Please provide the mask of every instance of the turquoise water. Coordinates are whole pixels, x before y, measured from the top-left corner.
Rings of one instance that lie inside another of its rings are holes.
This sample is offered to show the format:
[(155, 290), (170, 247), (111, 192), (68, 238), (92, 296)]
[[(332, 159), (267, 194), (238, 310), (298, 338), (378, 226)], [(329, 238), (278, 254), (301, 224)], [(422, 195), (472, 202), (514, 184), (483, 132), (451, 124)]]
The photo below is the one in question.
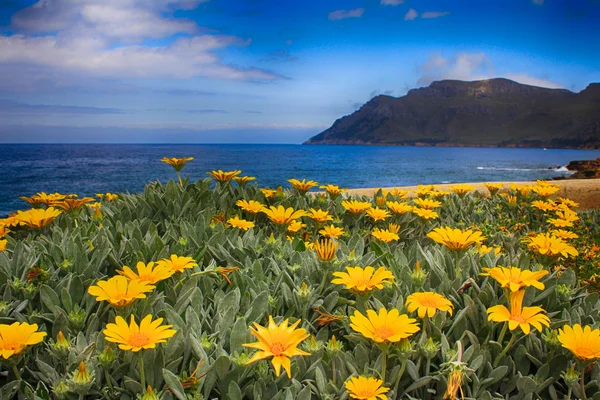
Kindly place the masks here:
[(600, 151), (540, 149), (398, 147), (269, 145), (59, 145), (0, 145), (3, 160), (0, 164), (0, 215), (28, 206), (18, 196), (33, 194), (40, 191), (74, 193), (89, 195), (102, 192), (140, 192), (147, 182), (159, 180), (164, 182), (175, 176), (173, 169), (159, 160), (163, 157), (191, 156), (196, 158), (185, 167), (183, 174), (194, 180), (206, 178), (206, 171), (214, 169), (242, 169), (244, 174), (255, 176), (260, 187), (288, 186), (287, 178), (310, 178), (322, 184), (333, 183), (347, 188), (396, 186), (458, 182), (507, 180), (511, 181), (545, 179), (566, 175), (557, 168), (573, 160), (600, 158)]

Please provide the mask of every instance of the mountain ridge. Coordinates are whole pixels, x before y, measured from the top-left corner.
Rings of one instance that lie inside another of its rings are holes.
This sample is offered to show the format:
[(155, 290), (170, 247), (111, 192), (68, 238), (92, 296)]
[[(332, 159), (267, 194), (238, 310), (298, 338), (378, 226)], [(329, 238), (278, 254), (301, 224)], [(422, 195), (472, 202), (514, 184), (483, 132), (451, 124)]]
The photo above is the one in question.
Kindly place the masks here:
[(600, 83), (592, 83), (578, 93), (563, 89), (551, 89), (522, 84), (503, 78), (475, 81), (444, 80), (432, 82), (429, 86), (410, 90), (402, 98), (383, 95), (374, 97), (353, 113), (336, 120), (331, 127), (308, 140), (303, 144), (388, 145), (496, 147), (526, 147), (581, 148), (587, 149), (600, 148)]

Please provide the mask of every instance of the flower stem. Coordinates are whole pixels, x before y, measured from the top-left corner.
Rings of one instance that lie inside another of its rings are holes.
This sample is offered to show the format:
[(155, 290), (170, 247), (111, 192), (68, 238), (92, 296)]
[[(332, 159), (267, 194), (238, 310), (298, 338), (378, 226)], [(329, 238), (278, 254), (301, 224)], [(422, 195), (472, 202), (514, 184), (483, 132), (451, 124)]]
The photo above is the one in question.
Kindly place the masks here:
[(583, 400), (587, 400), (587, 397), (585, 391), (585, 383), (584, 381), (586, 366), (583, 366), (582, 368), (580, 380), (581, 395)]
[(387, 349), (382, 352), (382, 366), (381, 379), (385, 385), (386, 372), (387, 368)]
[(394, 386), (394, 392), (396, 395), (398, 391), (398, 387), (405, 370), (406, 366), (407, 359), (403, 357), (402, 361), (401, 368), (398, 374), (395, 385)]
[(145, 373), (143, 356), (140, 352), (140, 379), (142, 387), (142, 388), (146, 388), (145, 375)]
[(498, 366), (499, 361), (503, 358), (514, 343), (516, 339), (516, 335), (513, 334), (510, 341), (509, 342), (502, 352), (499, 355), (496, 359), (494, 363), (494, 368)]
[(509, 323), (505, 322), (500, 334), (500, 335), (498, 339), (498, 343), (502, 344), (506, 333), (507, 331), (508, 324)]
[(21, 375), (15, 363), (14, 365), (13, 363), (12, 367), (13, 373), (14, 371), (15, 376), (19, 381), (22, 380)]
[(177, 176), (179, 184), (182, 186), (182, 182), (180, 174), (180, 171), (177, 171)]

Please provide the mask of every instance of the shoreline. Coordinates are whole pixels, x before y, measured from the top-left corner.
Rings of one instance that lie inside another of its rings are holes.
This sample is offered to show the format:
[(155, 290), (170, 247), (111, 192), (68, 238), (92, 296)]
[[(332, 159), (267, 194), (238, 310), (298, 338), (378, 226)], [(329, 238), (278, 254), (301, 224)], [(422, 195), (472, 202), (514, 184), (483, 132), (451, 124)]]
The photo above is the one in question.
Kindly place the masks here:
[[(563, 180), (549, 181), (553, 184), (561, 187), (555, 196), (566, 197), (581, 204), (577, 210), (600, 209), (600, 179), (567, 179)], [(463, 182), (476, 186), (477, 191), (485, 195), (489, 195), (489, 192), (483, 183), (503, 183), (507, 189), (512, 182), (518, 185), (534, 184), (535, 181), (500, 181), (498, 182)], [(348, 189), (347, 194), (352, 195), (372, 195), (380, 189), (384, 191), (394, 190), (394, 186), (385, 188), (370, 188)], [(414, 192), (418, 186), (403, 186), (395, 188), (409, 191), (409, 196), (414, 197)], [(449, 184), (438, 184), (433, 186), (446, 191), (450, 187), (461, 183), (457, 182)]]

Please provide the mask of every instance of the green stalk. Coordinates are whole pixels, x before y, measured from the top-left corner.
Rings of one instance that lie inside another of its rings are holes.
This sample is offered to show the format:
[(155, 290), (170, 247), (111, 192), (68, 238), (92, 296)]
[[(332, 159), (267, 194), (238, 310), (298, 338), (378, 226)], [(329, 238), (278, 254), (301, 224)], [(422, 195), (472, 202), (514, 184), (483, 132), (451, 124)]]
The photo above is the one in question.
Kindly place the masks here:
[(113, 390), (113, 387), (112, 383), (108, 369), (109, 368), (104, 368), (105, 376), (106, 381), (108, 386), (111, 391)]
[(140, 351), (140, 377), (142, 388), (146, 388), (145, 372), (143, 356)]
[(582, 368), (580, 380), (580, 385), (582, 398), (583, 400), (587, 400), (587, 397), (585, 391), (585, 384), (584, 379), (586, 367), (585, 364)]
[(387, 368), (387, 349), (385, 349), (382, 353), (382, 366), (381, 379), (385, 385), (386, 372)]
[(180, 175), (180, 171), (176, 171), (177, 173), (178, 183), (179, 181), (180, 186), (182, 186), (182, 181)]
[(421, 338), (421, 342), (424, 342), (427, 335), (426, 336), (428, 325), (428, 321), (429, 319), (426, 314), (425, 317), (423, 319), (423, 326)]
[(22, 379), (21, 375), (16, 365), (17, 364), (12, 364), (12, 369), (18, 381), (21, 381)]
[(507, 332), (508, 324), (509, 323), (505, 322), (501, 331), (500, 335), (498, 339), (498, 343), (502, 344), (506, 333)]
[(403, 357), (402, 361), (401, 368), (395, 383), (394, 388), (394, 393), (397, 394), (399, 384), (404, 373), (406, 366), (407, 359)]
[(494, 368), (498, 366), (499, 361), (503, 358), (514, 343), (516, 339), (516, 335), (514, 334), (513, 334), (510, 341), (509, 342), (502, 352), (499, 355), (496, 359), (494, 363)]

